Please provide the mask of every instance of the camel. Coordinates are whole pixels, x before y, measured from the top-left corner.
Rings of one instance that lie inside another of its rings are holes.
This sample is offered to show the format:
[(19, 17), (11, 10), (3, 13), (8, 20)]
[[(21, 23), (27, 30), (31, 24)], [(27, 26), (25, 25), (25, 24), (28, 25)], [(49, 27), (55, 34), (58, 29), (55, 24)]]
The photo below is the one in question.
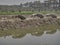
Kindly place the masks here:
[(25, 17), (21, 15), (17, 15), (17, 16), (14, 17), (16, 18), (20, 18), (21, 20), (25, 20), (26, 18)]
[(57, 18), (57, 16), (53, 14), (47, 14), (46, 17)]
[(32, 14), (31, 18), (32, 17), (36, 17), (43, 18), (45, 17), (41, 14)]

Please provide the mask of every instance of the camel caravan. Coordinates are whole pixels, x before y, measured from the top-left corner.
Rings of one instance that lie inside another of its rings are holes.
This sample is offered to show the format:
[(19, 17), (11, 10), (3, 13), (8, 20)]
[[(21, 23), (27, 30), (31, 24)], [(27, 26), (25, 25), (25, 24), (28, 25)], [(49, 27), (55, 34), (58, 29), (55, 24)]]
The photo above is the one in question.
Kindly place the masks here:
[(46, 17), (55, 18), (57, 18), (57, 16), (53, 14), (47, 14)]
[(54, 14), (45, 14), (47, 15), (39, 14), (32, 14), (32, 15), (28, 17), (24, 17), (23, 15), (5, 15), (7, 16), (2, 15), (0, 16), (0, 20), (4, 20), (11, 19), (15, 19), (26, 20), (38, 19), (42, 19), (46, 17), (47, 18), (56, 18), (58, 17)]
[(54, 14), (45, 14), (47, 15), (39, 14), (33, 14), (29, 17), (25, 19), (27, 20), (34, 19), (42, 19), (49, 18), (53, 18), (53, 19), (58, 17)]
[[(46, 18), (56, 18), (58, 17), (54, 14), (46, 14)], [(33, 14), (32, 17), (44, 18), (44, 15), (42, 14)]]

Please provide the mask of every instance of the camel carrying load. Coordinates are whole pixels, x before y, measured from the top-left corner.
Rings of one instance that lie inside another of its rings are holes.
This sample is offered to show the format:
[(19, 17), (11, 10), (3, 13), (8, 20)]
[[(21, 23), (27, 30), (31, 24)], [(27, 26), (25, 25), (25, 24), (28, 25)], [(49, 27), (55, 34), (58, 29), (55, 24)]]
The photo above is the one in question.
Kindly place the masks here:
[(48, 17), (52, 18), (56, 18), (58, 17), (54, 14), (46, 14), (46, 17), (50, 18)]
[(21, 15), (17, 15), (17, 16), (14, 17), (16, 18), (20, 18), (21, 20), (25, 20), (26, 18), (25, 17)]
[(32, 14), (31, 18), (32, 17), (44, 18), (43, 14)]
[(29, 20), (40, 19), (44, 18), (43, 14), (32, 14), (31, 16), (26, 18), (26, 20)]

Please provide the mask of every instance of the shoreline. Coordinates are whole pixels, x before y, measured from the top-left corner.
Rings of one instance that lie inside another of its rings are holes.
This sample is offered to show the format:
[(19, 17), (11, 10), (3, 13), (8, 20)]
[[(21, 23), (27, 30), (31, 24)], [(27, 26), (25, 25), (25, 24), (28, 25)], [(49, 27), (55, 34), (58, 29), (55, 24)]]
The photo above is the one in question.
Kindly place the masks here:
[[(15, 29), (21, 29), (21, 28), (24, 29), (25, 28), (41, 27), (41, 26), (46, 26), (46, 25), (57, 25), (60, 26), (60, 18), (49, 18), (49, 17), (48, 18), (36, 18), (36, 17), (34, 18), (32, 17), (32, 18), (31, 17), (24, 17), (27, 18), (27, 19), (24, 20), (21, 20), (20, 18), (15, 18), (14, 16), (4, 16), (4, 15), (2, 17), (0, 16), (1, 18), (0, 18), (0, 30), (15, 30)], [(31, 18), (31, 19), (28, 19), (28, 18)], [(28, 19), (28, 20), (27, 20)]]

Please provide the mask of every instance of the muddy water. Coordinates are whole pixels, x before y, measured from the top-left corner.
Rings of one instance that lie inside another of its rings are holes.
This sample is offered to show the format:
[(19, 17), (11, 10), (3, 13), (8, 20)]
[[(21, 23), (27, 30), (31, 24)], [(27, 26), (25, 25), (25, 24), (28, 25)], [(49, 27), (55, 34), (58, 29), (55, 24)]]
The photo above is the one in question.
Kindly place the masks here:
[(0, 31), (0, 45), (60, 45), (60, 30), (58, 29), (54, 30), (19, 30), (15, 31), (17, 30), (9, 31)]

